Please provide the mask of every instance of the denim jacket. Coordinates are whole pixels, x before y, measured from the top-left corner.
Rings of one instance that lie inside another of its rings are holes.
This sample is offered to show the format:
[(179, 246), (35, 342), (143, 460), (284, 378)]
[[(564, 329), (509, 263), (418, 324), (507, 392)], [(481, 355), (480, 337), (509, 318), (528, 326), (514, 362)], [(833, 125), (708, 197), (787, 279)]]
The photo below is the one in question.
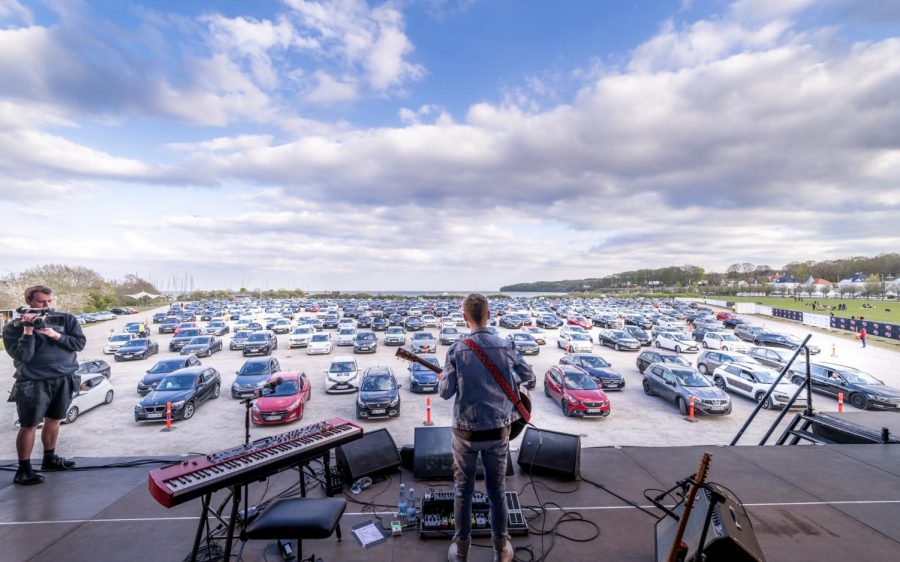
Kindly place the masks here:
[[(456, 395), (453, 411), (452, 426), (457, 429), (468, 431), (478, 431), (499, 428), (510, 424), (521, 417), (514, 405), (478, 357), (460, 340), (449, 348), (439, 389), (441, 398), (448, 399)], [(509, 385), (518, 392), (518, 384), (528, 383), (534, 380), (532, 368), (515, 349), (512, 342), (497, 336), (485, 328), (480, 328), (473, 331), (470, 337), (481, 346), (506, 378)]]

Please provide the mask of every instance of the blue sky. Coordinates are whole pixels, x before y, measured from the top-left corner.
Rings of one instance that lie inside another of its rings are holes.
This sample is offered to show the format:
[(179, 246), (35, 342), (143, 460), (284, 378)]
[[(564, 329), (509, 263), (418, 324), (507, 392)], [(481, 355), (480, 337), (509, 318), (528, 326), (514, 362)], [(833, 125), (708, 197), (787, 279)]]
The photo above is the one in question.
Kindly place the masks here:
[(491, 289), (516, 281), (600, 276), (634, 268), (692, 264), (718, 271), (738, 261), (777, 266), (800, 259), (823, 259), (897, 251), (900, 239), (895, 225), (900, 198), (900, 25), (900, 2), (875, 0), (715, 0), (603, 1), (423, 0), (419, 1), (297, 0), (254, 2), (84, 2), (0, 0), (0, 197), (5, 225), (0, 234), (0, 266), (8, 273), (46, 262), (87, 265), (112, 278), (135, 272), (161, 281), (189, 273), (199, 287), (409, 290)]

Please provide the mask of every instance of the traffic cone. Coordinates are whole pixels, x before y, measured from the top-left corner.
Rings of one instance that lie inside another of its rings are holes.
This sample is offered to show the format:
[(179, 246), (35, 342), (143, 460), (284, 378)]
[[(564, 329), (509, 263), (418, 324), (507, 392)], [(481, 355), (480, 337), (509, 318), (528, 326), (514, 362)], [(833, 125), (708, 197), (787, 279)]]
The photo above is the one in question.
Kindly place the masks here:
[(426, 403), (426, 419), (424, 423), (425, 426), (432, 426), (433, 422), (431, 416), (431, 398), (427, 396)]
[(697, 421), (695, 417), (695, 399), (694, 395), (690, 395), (689, 400), (689, 413), (688, 417), (683, 418), (692, 423), (696, 423)]

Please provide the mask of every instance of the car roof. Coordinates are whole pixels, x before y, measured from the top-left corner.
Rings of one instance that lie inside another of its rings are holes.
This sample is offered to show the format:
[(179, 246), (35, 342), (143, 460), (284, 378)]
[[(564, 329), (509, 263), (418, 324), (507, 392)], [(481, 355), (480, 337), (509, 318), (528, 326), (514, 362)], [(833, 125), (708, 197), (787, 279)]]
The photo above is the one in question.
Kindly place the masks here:
[(352, 361), (355, 362), (356, 360), (354, 356), (346, 355), (339, 355), (341, 356), (336, 356), (332, 359), (331, 363), (338, 362), (348, 362)]
[(170, 375), (178, 374), (180, 375), (184, 375), (188, 374), (193, 375), (198, 375), (202, 372), (210, 368), (210, 366), (206, 365), (197, 365), (195, 366), (185, 367), (172, 372), (167, 374)]
[(245, 364), (248, 363), (253, 363), (268, 362), (273, 357), (257, 357), (253, 358), (249, 358), (245, 360)]

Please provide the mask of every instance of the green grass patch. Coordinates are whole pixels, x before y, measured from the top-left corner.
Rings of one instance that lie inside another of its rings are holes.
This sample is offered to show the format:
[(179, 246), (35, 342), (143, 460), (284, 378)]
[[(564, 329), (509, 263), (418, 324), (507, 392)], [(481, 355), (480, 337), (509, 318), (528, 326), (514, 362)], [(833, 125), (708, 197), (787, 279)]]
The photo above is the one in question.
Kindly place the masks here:
[[(853, 315), (857, 318), (863, 317), (867, 320), (895, 324), (900, 324), (900, 303), (895, 301), (840, 299), (805, 298), (801, 301), (795, 300), (791, 297), (752, 297), (712, 296), (708, 298), (739, 302), (751, 302), (782, 309), (816, 313), (828, 315), (833, 312), (836, 317), (849, 318)], [(838, 310), (837, 308), (840, 303), (846, 304), (846, 310)], [(822, 310), (822, 306), (832, 307), (828, 310)], [(814, 310), (812, 306), (814, 302), (819, 306)], [(873, 308), (863, 308), (863, 305), (868, 305)]]

